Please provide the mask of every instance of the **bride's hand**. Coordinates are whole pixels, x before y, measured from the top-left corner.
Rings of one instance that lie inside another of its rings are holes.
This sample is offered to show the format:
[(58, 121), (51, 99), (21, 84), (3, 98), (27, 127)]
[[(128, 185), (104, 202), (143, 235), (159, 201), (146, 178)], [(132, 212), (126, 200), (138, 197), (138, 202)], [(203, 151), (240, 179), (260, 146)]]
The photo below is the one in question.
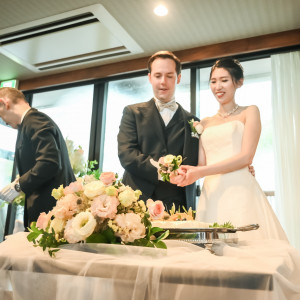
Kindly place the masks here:
[(183, 170), (182, 172), (181, 165), (177, 171), (176, 170), (177, 174), (176, 176), (173, 171), (170, 175), (170, 183), (177, 185), (181, 183), (185, 178), (185, 173)]
[(181, 167), (181, 172), (184, 172), (185, 174), (185, 178), (179, 183), (176, 185), (183, 187), (189, 185), (193, 183), (200, 178), (204, 176), (201, 171), (201, 167), (197, 166), (198, 167), (193, 166), (183, 165)]

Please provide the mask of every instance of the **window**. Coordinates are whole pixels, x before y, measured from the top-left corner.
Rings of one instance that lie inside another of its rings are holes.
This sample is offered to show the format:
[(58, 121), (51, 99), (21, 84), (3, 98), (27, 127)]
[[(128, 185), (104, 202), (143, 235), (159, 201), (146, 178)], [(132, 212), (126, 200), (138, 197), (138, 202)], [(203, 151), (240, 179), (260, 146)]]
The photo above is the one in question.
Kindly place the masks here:
[[(0, 137), (1, 135), (0, 144), (0, 189), (1, 189), (11, 182), (12, 176), (14, 157), (16, 137), (17, 137), (17, 131), (9, 126), (7, 126), (0, 118)], [(4, 234), (5, 225), (8, 205), (1, 200), (0, 201), (0, 242)]]
[(64, 137), (73, 141), (76, 146), (81, 146), (84, 151), (86, 160), (87, 160), (88, 156), (90, 136), (93, 96), (93, 85), (86, 85), (88, 86), (83, 86), (64, 89), (40, 93), (34, 95), (32, 103), (32, 107), (36, 108), (45, 113), (53, 119), (59, 127)]

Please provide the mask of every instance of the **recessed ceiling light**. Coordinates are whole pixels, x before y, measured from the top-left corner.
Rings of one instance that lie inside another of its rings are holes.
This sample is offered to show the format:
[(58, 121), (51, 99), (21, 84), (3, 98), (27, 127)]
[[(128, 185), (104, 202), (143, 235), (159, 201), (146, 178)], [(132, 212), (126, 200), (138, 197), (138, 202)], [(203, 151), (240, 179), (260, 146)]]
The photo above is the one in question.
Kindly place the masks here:
[(168, 9), (163, 5), (159, 5), (154, 9), (154, 13), (159, 16), (164, 16), (168, 14)]

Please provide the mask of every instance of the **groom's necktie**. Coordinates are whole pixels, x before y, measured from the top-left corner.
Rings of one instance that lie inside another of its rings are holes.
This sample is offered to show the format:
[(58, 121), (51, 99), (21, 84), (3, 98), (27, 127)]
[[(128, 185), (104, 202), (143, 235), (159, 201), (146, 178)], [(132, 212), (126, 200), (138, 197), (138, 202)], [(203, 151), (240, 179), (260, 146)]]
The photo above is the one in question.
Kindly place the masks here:
[(164, 109), (166, 108), (171, 110), (174, 111), (177, 109), (177, 105), (175, 101), (175, 100), (165, 103), (160, 101), (157, 101), (157, 105), (158, 109), (160, 112)]
[(178, 105), (174, 99), (169, 102), (166, 103), (158, 100), (157, 98), (156, 101), (156, 105), (159, 112), (165, 124), (166, 127), (174, 115), (178, 107)]

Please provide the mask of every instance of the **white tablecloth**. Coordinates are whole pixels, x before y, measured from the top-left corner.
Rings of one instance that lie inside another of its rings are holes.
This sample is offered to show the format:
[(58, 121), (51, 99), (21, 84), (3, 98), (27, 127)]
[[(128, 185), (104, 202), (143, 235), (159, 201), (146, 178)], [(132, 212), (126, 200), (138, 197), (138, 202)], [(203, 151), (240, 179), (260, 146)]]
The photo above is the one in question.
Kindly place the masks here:
[(0, 244), (0, 299), (29, 300), (64, 300), (68, 299), (77, 300), (100, 299), (110, 300), (117, 299), (125, 300), (133, 299), (137, 300), (146, 299), (154, 300), (169, 299), (224, 299), (234, 299), (251, 300), (255, 299), (274, 300), (291, 300), (300, 299), (300, 253), (286, 242), (273, 240), (263, 241), (253, 241), (241, 242), (237, 245), (228, 245), (221, 243), (214, 245), (215, 255), (198, 246), (182, 242), (172, 241), (167, 241), (168, 249), (164, 250), (130, 246), (85, 244), (81, 245), (66, 245), (66, 247), (74, 246), (79, 249), (61, 249), (54, 258), (49, 257), (48, 253), (28, 242), (26, 238), (27, 233), (18, 233), (8, 237), (5, 241)]

